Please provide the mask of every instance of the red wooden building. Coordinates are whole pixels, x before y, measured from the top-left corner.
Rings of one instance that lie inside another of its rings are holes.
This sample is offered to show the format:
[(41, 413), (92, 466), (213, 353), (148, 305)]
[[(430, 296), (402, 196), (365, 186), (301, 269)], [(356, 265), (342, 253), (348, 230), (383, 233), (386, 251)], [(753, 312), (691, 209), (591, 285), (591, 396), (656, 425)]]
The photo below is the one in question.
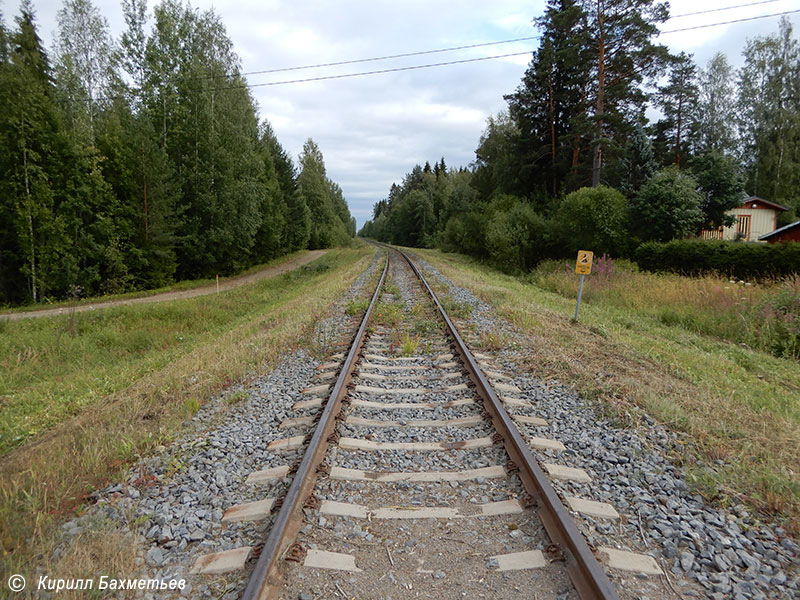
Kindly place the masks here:
[(759, 241), (764, 241), (770, 243), (774, 243), (788, 241), (800, 242), (800, 219), (790, 224), (775, 230), (759, 237)]

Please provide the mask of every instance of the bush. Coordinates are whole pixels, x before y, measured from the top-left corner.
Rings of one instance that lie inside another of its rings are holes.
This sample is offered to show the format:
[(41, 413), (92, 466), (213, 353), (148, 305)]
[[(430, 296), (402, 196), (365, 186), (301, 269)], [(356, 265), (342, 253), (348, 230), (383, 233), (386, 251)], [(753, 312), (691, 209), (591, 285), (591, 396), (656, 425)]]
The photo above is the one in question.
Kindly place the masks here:
[(497, 212), (489, 222), (486, 228), (486, 246), (492, 259), (501, 267), (511, 271), (530, 268), (541, 260), (546, 254), (548, 234), (548, 228), (546, 220), (541, 216), (536, 214), (532, 208), (523, 201), (518, 201), (506, 212)]
[(778, 278), (800, 273), (800, 243), (790, 242), (771, 244), (741, 243), (726, 241), (686, 240), (674, 240), (666, 243), (647, 242), (639, 246), (634, 255), (635, 260), (641, 269), (653, 272), (673, 272), (685, 275), (697, 275), (709, 272), (715, 272), (740, 279), (758, 280), (768, 278)]
[(556, 221), (565, 255), (571, 255), (582, 249), (592, 250), (597, 255), (608, 253), (617, 256), (626, 253), (629, 237), (627, 225), (627, 203), (625, 197), (618, 191), (605, 186), (591, 188), (582, 188), (567, 195), (556, 212)]
[(701, 207), (703, 198), (697, 190), (699, 184), (692, 176), (671, 166), (660, 171), (650, 178), (631, 201), (629, 207), (632, 232), (642, 240), (667, 241), (678, 238), (683, 238), (697, 231), (705, 219)]

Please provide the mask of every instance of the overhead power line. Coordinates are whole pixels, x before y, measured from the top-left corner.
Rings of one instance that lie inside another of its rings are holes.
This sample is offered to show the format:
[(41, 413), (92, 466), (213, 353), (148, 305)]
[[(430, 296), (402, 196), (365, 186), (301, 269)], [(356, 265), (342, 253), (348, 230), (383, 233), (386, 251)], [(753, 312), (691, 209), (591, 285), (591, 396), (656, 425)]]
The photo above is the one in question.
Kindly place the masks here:
[[(542, 35), (529, 36), (496, 41), (457, 46), (380, 56), (331, 62), (261, 70), (240, 73), (242, 76), (268, 74), (329, 67), (397, 59), (463, 50), (520, 42), (538, 40)], [(670, 16), (669, 20), (676, 18), (699, 15), (777, 2), (782, 0), (761, 0), (756, 2), (723, 7), (701, 11)], [(215, 75), (210, 75), (206, 78), (215, 78), (221, 76)]]
[[(499, 55), (433, 63), (344, 74), (330, 75), (298, 79), (251, 84), (236, 85), (208, 88), (204, 91), (219, 91), (229, 89), (241, 89), (285, 85), (374, 75), (439, 67), (458, 64), (470, 63), (531, 54), (533, 50)], [(800, 13), (800, 9), (788, 11), (696, 26), (664, 31), (660, 32), (659, 35), (723, 25), (797, 13)], [(245, 73), (241, 75), (305, 69), (309, 66)], [(377, 57), (370, 59), (360, 59), (356, 61), (343, 61), (335, 63), (330, 63), (330, 66), (378, 60), (383, 60)], [(440, 50), (424, 51), (395, 56), (411, 56), (429, 54), (436, 52), (444, 52), (451, 49), (438, 49)], [(491, 43), (470, 45), (462, 48), (496, 45), (504, 42), (492, 42)], [(505, 42), (520, 41), (537, 38), (534, 36), (529, 38), (520, 38), (516, 40), (506, 40)], [(713, 9), (717, 11), (725, 9)]]
[(210, 88), (206, 91), (215, 91), (227, 89), (265, 87), (336, 79), (340, 79), (388, 73), (423, 69), (450, 65), (492, 60), (497, 59), (532, 54), (531, 50), (526, 51), (485, 57), (481, 57), (452, 61), (409, 66), (362, 72), (343, 74), (316, 77), (292, 80), (284, 80), (272, 82), (239, 85), (235, 86), (227, 86), (216, 88)]
[(378, 61), (409, 57), (448, 52), (452, 51), (485, 47), (518, 42), (535, 40), (541, 37), (537, 35), (519, 38), (460, 46), (429, 50), (366, 58), (300, 66), (279, 68), (241, 73), (245, 75), (266, 74), (279, 72), (283, 72), (344, 65)]
[(766, 15), (762, 15), (715, 23), (670, 30), (662, 31), (661, 30), (660, 35), (672, 33), (692, 30), (711, 27), (722, 25), (732, 24), (760, 19), (787, 15), (796, 13), (800, 13), (800, 9), (787, 11)]
[(737, 5), (717, 8), (676, 15), (672, 15), (668, 18), (670, 19), (685, 17), (724, 11), (753, 6), (774, 3), (782, 0), (762, 0), (760, 1)]

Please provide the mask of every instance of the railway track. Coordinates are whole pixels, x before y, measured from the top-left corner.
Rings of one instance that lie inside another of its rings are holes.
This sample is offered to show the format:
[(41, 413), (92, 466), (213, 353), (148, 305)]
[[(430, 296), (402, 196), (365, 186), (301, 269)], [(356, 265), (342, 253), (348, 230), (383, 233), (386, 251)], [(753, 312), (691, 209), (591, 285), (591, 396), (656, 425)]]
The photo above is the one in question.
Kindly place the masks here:
[(598, 556), (613, 566), (636, 572), (661, 572), (648, 556), (590, 548), (574, 523), (571, 512), (612, 520), (619, 517), (611, 506), (584, 498), (563, 497), (555, 492), (548, 478), (586, 480), (587, 473), (558, 465), (559, 440), (519, 433), (548, 427), (527, 402), (514, 396), (519, 391), (489, 357), (469, 350), (428, 283), (407, 256), (387, 248), (387, 263), (350, 348), (321, 365), (314, 384), (293, 407), (294, 414), (280, 425), (287, 437), (272, 441), (268, 448), (277, 453), (305, 448), (299, 462), (252, 473), (247, 481), (255, 485), (293, 477), (286, 495), (235, 506), (227, 510), (222, 522), (274, 518), (263, 547), (236, 549), (200, 557), (193, 571), (201, 573), (220, 573), (258, 554), (243, 599), (336, 597), (361, 598), (415, 597), (558, 598), (620, 598)]

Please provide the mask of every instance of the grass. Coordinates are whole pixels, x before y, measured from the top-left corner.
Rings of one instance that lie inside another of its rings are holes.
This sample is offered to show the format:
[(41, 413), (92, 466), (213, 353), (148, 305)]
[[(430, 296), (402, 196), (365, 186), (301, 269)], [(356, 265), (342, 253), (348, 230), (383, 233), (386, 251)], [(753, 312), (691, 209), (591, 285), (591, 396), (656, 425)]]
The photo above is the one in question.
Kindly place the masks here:
[[(133, 461), (174, 438), (181, 429), (181, 423), (197, 411), (205, 399), (268, 367), (294, 348), (313, 345), (314, 325), (365, 268), (375, 249), (363, 246), (354, 249), (332, 250), (318, 260), (286, 274), (252, 283), (222, 294), (174, 302), (109, 308), (102, 311), (6, 323), (0, 341), (0, 437), (3, 456), (0, 460), (0, 549), (4, 572), (29, 572), (49, 561), (48, 554), (58, 539), (58, 521), (79, 507), (88, 493), (114, 479)], [(241, 393), (228, 395), (229, 406), (244, 399)]]
[[(588, 278), (583, 297), (587, 303), (598, 303), (623, 309), (631, 313), (655, 318), (664, 324), (738, 343), (781, 357), (800, 359), (800, 276), (770, 282), (754, 283), (709, 276), (690, 278), (672, 274), (639, 273), (628, 261), (614, 261), (601, 257), (594, 273)], [(572, 298), (576, 298), (578, 282), (571, 265), (553, 261), (542, 264), (528, 279), (541, 288)]]
[[(563, 291), (567, 285), (565, 278), (541, 278), (538, 274), (526, 281), (503, 274), (460, 255), (423, 250), (414, 250), (459, 285), (469, 288), (529, 337), (526, 369), (542, 379), (556, 378), (574, 387), (587, 398), (599, 400), (606, 411), (617, 416), (621, 423), (639, 424), (638, 407), (672, 428), (685, 433), (688, 448), (674, 457), (687, 467), (689, 481), (708, 498), (721, 504), (743, 502), (765, 514), (785, 520), (791, 531), (800, 530), (800, 482), (797, 475), (800, 456), (800, 370), (795, 360), (781, 358), (689, 328), (665, 323), (663, 309), (670, 308), (679, 312), (711, 292), (710, 280), (632, 273), (630, 292), (605, 291), (596, 279), (587, 279), (579, 323), (571, 323), (575, 299)], [(763, 302), (770, 290), (736, 284), (736, 290), (753, 303)], [(484, 347), (499, 346), (495, 340), (484, 339)]]
[[(38, 303), (11, 307), (0, 304), (0, 317), (10, 314), (22, 312), (30, 312), (45, 309), (63, 308), (116, 300), (125, 300), (156, 295), (164, 293), (194, 289), (217, 283), (215, 278), (179, 281), (159, 288), (140, 290), (117, 294), (110, 294), (97, 297), (91, 297), (76, 299), (54, 300), (47, 298)], [(220, 285), (226, 281), (243, 277), (267, 268), (273, 267), (304, 255), (308, 251), (302, 250), (275, 259), (269, 262), (251, 267), (233, 276), (219, 278)]]
[(400, 341), (399, 348), (399, 352), (400, 356), (408, 357), (413, 356), (416, 352), (421, 340), (420, 336), (412, 336), (406, 332), (403, 335)]

